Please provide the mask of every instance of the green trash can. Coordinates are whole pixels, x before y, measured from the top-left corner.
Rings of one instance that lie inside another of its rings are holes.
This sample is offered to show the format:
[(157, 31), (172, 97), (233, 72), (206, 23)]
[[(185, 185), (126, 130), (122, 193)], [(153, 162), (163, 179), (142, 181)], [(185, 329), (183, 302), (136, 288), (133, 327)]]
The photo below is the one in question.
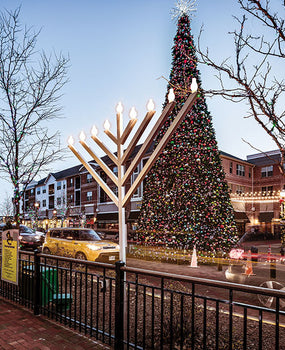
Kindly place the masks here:
[(51, 301), (53, 300), (53, 295), (58, 292), (58, 277), (57, 270), (54, 268), (45, 267), (41, 267), (41, 304), (42, 306), (46, 305)]
[[(40, 302), (42, 306), (46, 306), (49, 302), (53, 303), (58, 311), (69, 310), (72, 302), (72, 295), (68, 294), (59, 293), (58, 276), (57, 269), (48, 267), (41, 267), (40, 272), (41, 280), (41, 284)], [(24, 298), (28, 300), (33, 301), (34, 297), (34, 289), (33, 285), (34, 277), (33, 279), (34, 271), (34, 265), (30, 265), (22, 267), (22, 284), (21, 293)]]
[[(53, 299), (53, 295), (58, 292), (58, 279), (57, 270), (54, 268), (45, 267), (41, 267), (40, 276), (41, 274), (41, 289), (40, 298), (42, 306), (47, 305)], [(32, 301), (34, 298), (33, 275), (34, 275), (34, 265), (30, 265), (22, 267), (22, 296), (26, 299)]]

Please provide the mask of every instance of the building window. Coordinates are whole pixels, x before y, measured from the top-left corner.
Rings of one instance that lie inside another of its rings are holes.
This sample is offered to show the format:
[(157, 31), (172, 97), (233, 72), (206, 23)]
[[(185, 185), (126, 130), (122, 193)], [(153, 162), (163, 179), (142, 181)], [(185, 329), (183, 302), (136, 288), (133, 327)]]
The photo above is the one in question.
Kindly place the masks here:
[(60, 206), (62, 203), (61, 197), (58, 197), (57, 200), (57, 206)]
[(262, 187), (261, 192), (262, 190), (262, 196), (272, 196), (273, 192), (273, 186), (264, 186), (266, 187)]
[(236, 175), (243, 176), (245, 176), (245, 167), (243, 165), (237, 164), (236, 167)]
[(91, 183), (92, 181), (92, 175), (91, 174), (87, 174), (87, 183)]
[(76, 191), (75, 194), (75, 206), (80, 206), (80, 191)]
[(57, 182), (57, 190), (61, 190), (61, 185), (62, 185), (61, 181), (59, 182)]
[(115, 186), (111, 188), (115, 195), (118, 196), (118, 188), (119, 187)]
[(269, 177), (273, 176), (273, 166), (271, 165), (272, 166), (262, 167), (261, 170), (261, 176), (262, 178), (267, 177)]
[(49, 209), (54, 209), (54, 197), (52, 196), (50, 197), (49, 198)]
[(44, 187), (43, 190), (43, 194), (47, 193), (46, 192), (46, 187)]
[(38, 196), (41, 192), (40, 188), (37, 188), (37, 194)]
[(80, 186), (81, 186), (80, 182), (80, 178), (79, 176), (75, 178), (75, 206), (80, 206), (81, 202), (81, 195)]
[(49, 195), (53, 195), (54, 193), (54, 184), (50, 184), (52, 185), (49, 185)]
[(243, 186), (237, 185), (236, 192), (237, 194), (241, 194), (245, 192), (245, 187)]
[(79, 176), (75, 178), (75, 189), (80, 189), (80, 177)]
[(69, 205), (72, 205), (73, 203), (73, 195), (69, 195), (67, 200)]
[(42, 207), (46, 207), (46, 201), (45, 198), (42, 202)]
[[(108, 202), (108, 197), (104, 190), (100, 187), (100, 191), (99, 202), (102, 203)], [(100, 176), (105, 183), (107, 179), (107, 177), (104, 171), (100, 172)]]
[(118, 167), (113, 167), (113, 173), (116, 175), (118, 175)]
[(251, 178), (251, 172), (252, 172), (251, 168), (249, 168), (249, 178)]
[(71, 177), (70, 181), (70, 185), (74, 184), (73, 183), (73, 179)]
[(34, 189), (31, 189), (31, 196), (34, 192)]
[[(132, 184), (133, 184), (139, 174), (139, 164), (136, 169), (134, 171), (132, 175)], [(141, 193), (140, 188), (141, 190), (140, 185), (134, 193), (133, 196), (135, 198), (140, 197), (140, 191)]]
[(92, 191), (88, 191), (90, 192), (87, 192), (87, 201), (92, 201)]
[(230, 163), (229, 171), (232, 175), (233, 169), (233, 164), (231, 161)]
[(231, 183), (228, 184), (229, 193), (232, 193), (233, 191), (233, 184)]

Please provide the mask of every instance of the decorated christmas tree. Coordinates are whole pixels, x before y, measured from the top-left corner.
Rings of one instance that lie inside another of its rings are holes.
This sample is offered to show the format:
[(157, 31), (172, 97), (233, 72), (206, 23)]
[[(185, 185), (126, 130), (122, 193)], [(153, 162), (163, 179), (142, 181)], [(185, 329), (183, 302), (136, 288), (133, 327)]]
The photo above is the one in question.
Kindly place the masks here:
[(144, 242), (191, 249), (196, 245), (197, 251), (215, 254), (219, 251), (227, 251), (237, 242), (237, 232), (227, 186), (210, 114), (207, 107), (201, 84), (200, 72), (197, 68), (197, 60), (193, 38), (190, 31), (189, 11), (190, 5), (181, 1), (177, 9), (178, 19), (178, 26), (177, 33), (174, 39), (172, 68), (166, 95), (166, 99), (170, 88), (174, 88), (176, 99), (176, 107), (155, 140), (155, 146), (163, 136), (171, 122), (183, 105), (190, 92), (190, 86), (192, 78), (196, 78), (199, 89), (199, 96), (195, 104), (173, 136), (163, 152), (157, 160), (145, 181), (143, 200), (139, 220), (140, 240)]

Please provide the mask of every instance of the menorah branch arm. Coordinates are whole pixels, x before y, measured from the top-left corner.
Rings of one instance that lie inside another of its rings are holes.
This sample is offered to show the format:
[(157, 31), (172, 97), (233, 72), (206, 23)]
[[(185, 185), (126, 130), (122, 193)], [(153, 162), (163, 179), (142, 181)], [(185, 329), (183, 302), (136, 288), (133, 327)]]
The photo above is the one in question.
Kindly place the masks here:
[(126, 162), (129, 158), (131, 154), (138, 142), (146, 128), (151, 120), (155, 113), (155, 111), (148, 111), (146, 115), (132, 139), (124, 153), (122, 159), (122, 164), (125, 164)]
[(86, 169), (92, 176), (95, 180), (101, 187), (111, 199), (115, 204), (118, 208), (118, 198), (114, 193), (109, 187), (100, 177), (89, 164), (83, 157), (74, 147), (73, 145), (70, 145), (68, 146), (70, 149), (79, 160), (84, 166)]
[(123, 200), (123, 207), (130, 201), (131, 197), (145, 177), (150, 170), (152, 166), (169, 141), (173, 134), (177, 129), (185, 117), (192, 107), (196, 100), (197, 96), (197, 92), (193, 92), (188, 98), (180, 111), (173, 121), (148, 160), (134, 182), (130, 188), (127, 192)]
[(158, 131), (162, 126), (165, 121), (171, 113), (175, 105), (175, 101), (168, 103), (164, 109), (163, 110), (161, 114), (151, 131), (144, 143), (142, 145), (139, 151), (131, 163), (124, 176), (122, 180), (123, 185), (126, 185), (125, 184), (132, 174), (136, 168), (142, 158), (150, 146), (154, 139), (157, 134)]
[(121, 144), (123, 145), (126, 141), (134, 127), (137, 121), (137, 119), (131, 119), (128, 123), (128, 124), (125, 129), (121, 138)]
[(117, 158), (105, 145), (97, 136), (92, 135), (91, 137), (96, 143), (109, 157), (114, 163), (114, 164), (118, 166), (118, 160)]
[(85, 141), (79, 141), (80, 143), (85, 149), (89, 154), (96, 162), (102, 169), (107, 175), (114, 183), (117, 187), (118, 185), (118, 178), (104, 161), (101, 160), (86, 143)]
[(104, 131), (109, 138), (116, 144), (118, 144), (118, 140), (110, 130), (106, 130), (106, 128)]

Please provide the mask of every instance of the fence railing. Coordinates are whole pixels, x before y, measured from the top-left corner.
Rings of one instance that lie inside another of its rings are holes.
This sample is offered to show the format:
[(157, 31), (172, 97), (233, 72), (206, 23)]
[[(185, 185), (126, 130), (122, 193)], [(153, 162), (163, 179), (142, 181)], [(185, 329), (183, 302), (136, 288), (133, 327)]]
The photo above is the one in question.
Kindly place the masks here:
[[(113, 265), (84, 261), (29, 252), (21, 252), (19, 260), (19, 285), (15, 286), (4, 281), (0, 281), (0, 295), (33, 310), (35, 314), (42, 314), (78, 331), (112, 346), (117, 349), (282, 349), (280, 341), (285, 335), (285, 312), (281, 309), (285, 304), (285, 292), (281, 291), (186, 276), (157, 272), (125, 266), (119, 262)], [(264, 298), (272, 298), (271, 308), (262, 306), (256, 301)]]

